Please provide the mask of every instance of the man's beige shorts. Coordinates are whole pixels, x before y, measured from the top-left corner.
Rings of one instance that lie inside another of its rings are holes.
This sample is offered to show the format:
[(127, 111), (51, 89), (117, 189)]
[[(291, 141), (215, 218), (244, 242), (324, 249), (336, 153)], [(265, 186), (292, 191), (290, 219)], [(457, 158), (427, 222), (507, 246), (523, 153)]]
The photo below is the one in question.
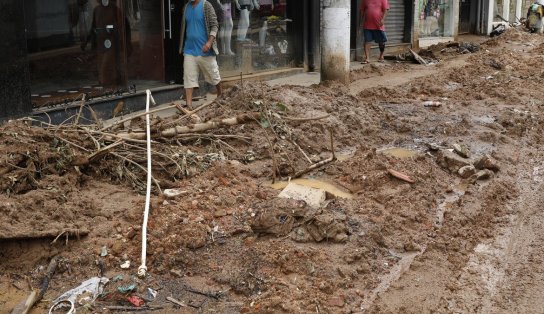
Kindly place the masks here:
[(199, 82), (199, 69), (203, 71), (205, 81), (215, 86), (220, 83), (221, 79), (218, 66), (217, 61), (215, 56), (195, 56), (184, 54), (184, 88), (194, 88), (199, 87), (198, 80)]

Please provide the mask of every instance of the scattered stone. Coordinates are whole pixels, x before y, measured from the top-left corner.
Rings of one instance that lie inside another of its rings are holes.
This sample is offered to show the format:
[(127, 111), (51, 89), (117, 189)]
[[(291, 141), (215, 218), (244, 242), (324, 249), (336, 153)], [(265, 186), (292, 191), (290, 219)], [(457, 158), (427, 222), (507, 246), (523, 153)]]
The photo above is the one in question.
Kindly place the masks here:
[(188, 194), (188, 191), (179, 189), (165, 189), (163, 192), (164, 196), (169, 199), (173, 199), (179, 196), (183, 195)]
[(178, 277), (183, 277), (183, 274), (181, 270), (176, 269), (172, 269), (171, 268), (170, 273)]
[(306, 243), (312, 241), (313, 241), (313, 239), (311, 235), (307, 232), (305, 228), (301, 227), (298, 228), (297, 227), (291, 236), (292, 239), (297, 242)]
[(453, 144), (452, 146), (455, 152), (460, 156), (464, 158), (469, 158), (471, 157), (471, 153), (469, 148), (468, 147), (468, 146), (461, 144)]
[(465, 166), (471, 165), (470, 159), (464, 158), (449, 150), (440, 150), (437, 155), (437, 163), (442, 167), (448, 170), (452, 173), (458, 173), (459, 169)]
[(426, 144), (429, 150), (433, 151), (437, 151), (441, 148), (440, 147), (438, 144), (434, 143), (428, 143)]
[(137, 232), (134, 228), (131, 228), (126, 235), (127, 240), (128, 239), (132, 239), (136, 236)]
[(107, 247), (105, 246), (104, 245), (101, 249), (101, 251), (100, 256), (102, 257), (106, 257), (108, 254)]
[(287, 186), (277, 197), (305, 201), (308, 205), (315, 208), (319, 208), (326, 199), (326, 194), (325, 190), (305, 186), (290, 182)]
[(226, 210), (222, 209), (223, 210), (218, 210), (214, 212), (213, 216), (216, 218), (218, 218), (226, 216), (227, 214)]
[(330, 299), (329, 297), (327, 304), (332, 307), (337, 307), (341, 308), (344, 307), (345, 303), (344, 298), (342, 297), (331, 297)]
[(499, 171), (501, 169), (500, 168), (497, 161), (491, 157), (487, 155), (484, 155), (476, 161), (474, 165), (478, 169), (487, 169), (495, 171)]
[(475, 180), (473, 181), (482, 180), (486, 180), (490, 179), (494, 176), (494, 172), (488, 169), (484, 169), (479, 171), (473, 176)]
[(345, 243), (348, 239), (348, 234), (349, 230), (346, 224), (346, 217), (341, 215), (331, 213), (329, 214), (325, 214), (317, 215), (311, 220), (307, 223), (306, 228), (308, 232), (313, 238), (316, 242), (320, 242), (324, 240), (332, 240), (338, 243)]
[(130, 264), (131, 264), (129, 260), (127, 260), (122, 264), (120, 265), (121, 269), (126, 269), (130, 268)]
[(461, 177), (465, 179), (469, 178), (475, 174), (476, 174), (476, 168), (472, 165), (467, 165), (469, 166), (465, 166), (459, 169), (458, 173)]

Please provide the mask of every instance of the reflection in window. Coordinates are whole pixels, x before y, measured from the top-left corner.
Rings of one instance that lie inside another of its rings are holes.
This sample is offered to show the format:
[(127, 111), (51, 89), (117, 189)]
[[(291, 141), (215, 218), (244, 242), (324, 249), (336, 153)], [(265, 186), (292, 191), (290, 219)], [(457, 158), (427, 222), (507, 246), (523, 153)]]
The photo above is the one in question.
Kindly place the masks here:
[(420, 13), (419, 17), (420, 33), (420, 37), (440, 37), (449, 35), (445, 30), (446, 26), (445, 24), (446, 16), (451, 13), (450, 10), (451, 10), (450, 1), (444, 0), (419, 0), (419, 11)]
[(246, 74), (258, 71), (292, 66), (294, 58), (292, 46), (292, 34), (288, 33), (288, 23), (292, 22), (286, 17), (287, 0), (213, 0), (220, 22), (220, 28), (218, 36), (218, 45), (220, 52), (218, 59), (223, 76), (237, 75), (241, 72)]

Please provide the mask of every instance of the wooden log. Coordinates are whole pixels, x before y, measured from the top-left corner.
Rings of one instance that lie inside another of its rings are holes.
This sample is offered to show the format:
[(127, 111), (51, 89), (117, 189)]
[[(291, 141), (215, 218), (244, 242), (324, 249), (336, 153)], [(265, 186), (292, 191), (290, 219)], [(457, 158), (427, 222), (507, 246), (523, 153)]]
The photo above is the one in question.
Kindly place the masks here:
[(6, 232), (4, 231), (0, 231), (0, 239), (10, 239), (15, 240), (47, 238), (55, 238), (59, 236), (59, 234), (66, 236), (79, 238), (79, 237), (88, 235), (90, 230), (84, 229), (66, 229), (64, 230), (50, 230), (42, 231), (20, 232), (20, 231), (13, 233)]

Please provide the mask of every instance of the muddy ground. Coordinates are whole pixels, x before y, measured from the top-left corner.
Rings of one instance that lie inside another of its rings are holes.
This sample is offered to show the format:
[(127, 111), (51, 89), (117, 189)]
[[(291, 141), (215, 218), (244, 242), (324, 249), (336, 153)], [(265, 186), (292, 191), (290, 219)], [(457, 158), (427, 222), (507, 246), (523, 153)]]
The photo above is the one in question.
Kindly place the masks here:
[[(198, 113), (201, 121), (260, 111), (261, 119), (246, 124), (212, 131), (210, 136), (195, 136), (153, 145), (167, 147), (173, 158), (189, 159), (183, 174), (172, 168), (155, 166), (154, 172), (163, 187), (183, 189), (183, 196), (167, 200), (154, 189), (148, 236), (147, 278), (135, 277), (140, 260), (141, 228), (144, 200), (142, 182), (126, 174), (146, 175), (107, 154), (90, 165), (77, 162), (84, 153), (94, 150), (93, 140), (64, 129), (40, 128), (18, 121), (5, 124), (1, 129), (0, 186), (0, 312), (9, 313), (41, 280), (52, 257), (60, 262), (43, 299), (32, 313), (45, 313), (55, 298), (89, 278), (101, 275), (110, 279), (103, 293), (86, 309), (101, 313), (106, 306), (130, 306), (128, 296), (140, 296), (159, 313), (541, 313), (544, 271), (541, 261), (544, 236), (542, 135), (544, 124), (542, 92), (544, 37), (514, 29), (481, 45), (478, 53), (460, 54), (443, 46), (432, 47), (432, 55), (441, 61), (431, 66), (400, 63), (371, 64), (353, 72), (350, 87), (328, 82), (311, 87), (277, 86), (249, 82), (232, 88), (222, 100)], [(339, 159), (303, 176), (321, 187), (334, 186), (323, 205), (315, 209), (300, 201), (279, 198), (271, 180), (284, 181), (300, 170), (331, 157), (333, 152)], [(399, 171), (416, 181), (412, 184), (392, 176), (388, 170)], [(133, 292), (122, 293), (116, 288), (137, 283)], [(166, 301), (167, 296), (181, 301), (183, 308)], [(159, 292), (154, 300), (149, 299), (148, 287)], [(129, 269), (119, 267), (126, 259), (132, 263)], [(319, 120), (299, 121), (306, 117), (326, 117)], [(464, 165), (467, 172), (457, 172)]]

